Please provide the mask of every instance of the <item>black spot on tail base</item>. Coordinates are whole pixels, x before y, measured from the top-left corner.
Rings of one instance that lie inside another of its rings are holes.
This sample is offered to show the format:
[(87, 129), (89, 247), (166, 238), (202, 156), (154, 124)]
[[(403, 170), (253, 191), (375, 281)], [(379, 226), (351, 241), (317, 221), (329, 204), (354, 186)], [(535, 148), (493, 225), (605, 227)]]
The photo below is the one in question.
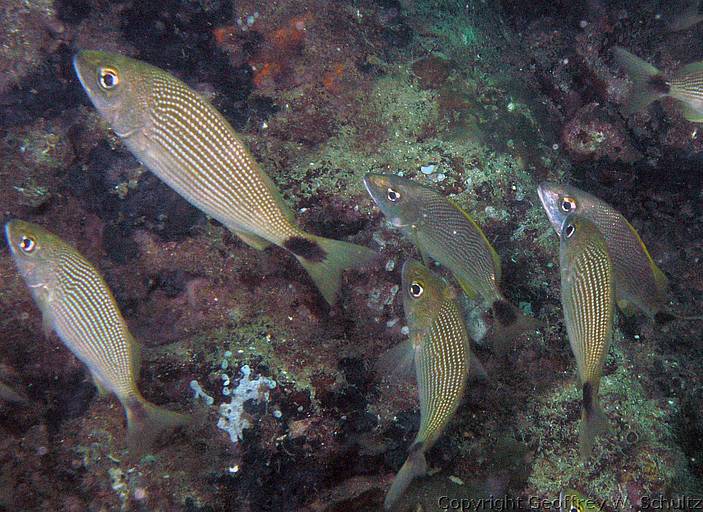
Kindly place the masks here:
[(587, 418), (591, 416), (593, 412), (593, 390), (591, 382), (586, 382), (583, 386), (583, 405), (585, 413)]
[(668, 323), (678, 318), (674, 315), (670, 313), (664, 312), (657, 312), (655, 315), (655, 319), (656, 323), (660, 325)]
[(663, 75), (659, 74), (651, 77), (647, 81), (647, 86), (649, 90), (653, 92), (658, 94), (665, 95), (669, 94), (670, 90), (670, 84)]
[(297, 256), (305, 258), (307, 260), (315, 262), (322, 262), (328, 254), (315, 242), (302, 237), (291, 237), (284, 242), (284, 247)]
[(496, 321), (503, 326), (508, 326), (512, 324), (517, 320), (517, 316), (513, 306), (505, 300), (499, 300), (494, 303), (492, 307)]

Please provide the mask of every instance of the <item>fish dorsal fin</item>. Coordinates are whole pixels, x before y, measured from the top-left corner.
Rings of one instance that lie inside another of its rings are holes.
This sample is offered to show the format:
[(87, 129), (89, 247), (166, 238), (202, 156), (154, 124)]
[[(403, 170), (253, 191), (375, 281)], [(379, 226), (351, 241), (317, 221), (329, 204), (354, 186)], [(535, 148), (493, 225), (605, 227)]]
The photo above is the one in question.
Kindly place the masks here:
[(270, 246), (271, 242), (257, 235), (243, 231), (233, 230), (234, 234), (239, 237), (242, 241), (251, 247), (257, 250), (263, 250)]
[(677, 79), (685, 75), (703, 72), (703, 61), (699, 61), (697, 62), (693, 62), (686, 65), (680, 69), (677, 73)]
[(452, 199), (448, 198), (449, 203), (458, 210), (477, 231), (484, 241), (491, 255), (494, 265), (496, 280), (497, 285), (501, 282), (501, 262), (500, 257), (492, 245), (479, 225), (473, 220), (469, 214), (465, 211)]
[(623, 217), (623, 219), (631, 232), (636, 238), (647, 258), (650, 268), (652, 271), (658, 289), (661, 293), (665, 292), (668, 287), (668, 279), (658, 267), (651, 256), (647, 248), (639, 235), (633, 226)]

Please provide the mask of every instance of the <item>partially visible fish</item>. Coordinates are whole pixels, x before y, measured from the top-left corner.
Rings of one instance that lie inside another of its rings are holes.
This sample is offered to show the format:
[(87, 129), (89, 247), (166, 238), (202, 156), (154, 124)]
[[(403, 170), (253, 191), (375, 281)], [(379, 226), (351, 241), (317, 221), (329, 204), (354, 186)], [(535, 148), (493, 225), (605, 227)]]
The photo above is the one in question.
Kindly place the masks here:
[(9, 386), (1, 382), (0, 383), (0, 400), (16, 403), (26, 403), (27, 399), (21, 395)]
[(612, 265), (605, 239), (594, 223), (583, 215), (572, 214), (567, 216), (562, 227), (560, 243), (561, 293), (565, 323), (571, 347), (577, 363), (579, 379), (582, 387), (582, 421), (580, 433), (580, 445), (582, 456), (587, 457), (592, 449), (594, 438), (607, 429), (607, 419), (600, 406), (598, 394), (603, 365), (611, 342), (614, 318), (615, 296), (615, 286)]
[(116, 54), (97, 51), (81, 51), (73, 58), (74, 68), (90, 100), (137, 159), (191, 204), (223, 224), (251, 247), (261, 251), (273, 243), (291, 252), (305, 268), (328, 303), (333, 304), (339, 291), (343, 269), (365, 265), (375, 256), (375, 252), (365, 247), (309, 234), (296, 225), (294, 216), (270, 178), (259, 166), (234, 129), (215, 108), (184, 83), (165, 71), (140, 61)]
[(689, 1), (684, 2), (683, 9), (679, 10), (677, 14), (666, 18), (666, 26), (669, 31), (674, 32), (683, 31), (703, 21), (703, 16), (700, 12), (700, 0)]
[(632, 83), (632, 91), (622, 109), (623, 114), (630, 115), (643, 109), (658, 99), (669, 96), (679, 101), (685, 118), (692, 122), (703, 122), (703, 61), (691, 63), (681, 68), (670, 77), (665, 76), (660, 70), (621, 47), (615, 47), (614, 52), (615, 59), (626, 72)]
[(666, 311), (668, 280), (655, 263), (635, 229), (623, 216), (610, 205), (596, 197), (571, 185), (544, 182), (539, 185), (538, 193), (543, 206), (555, 231), (560, 234), (565, 218), (572, 213), (577, 213), (593, 222), (604, 236), (613, 265), (618, 306), (626, 313), (631, 314), (634, 306), (659, 322), (665, 322), (674, 318), (695, 319), (700, 317), (682, 317)]
[(456, 292), (444, 280), (416, 261), (410, 260), (404, 264), (402, 271), (402, 291), (405, 314), (410, 332), (410, 343), (406, 344), (407, 352), (413, 358), (419, 393), (421, 421), (419, 430), (413, 443), (409, 449), (409, 456), (394, 480), (386, 496), (384, 503), (385, 510), (391, 509), (415, 477), (426, 475), (427, 468), (425, 454), (437, 440), (454, 414), (463, 396), (469, 371), (469, 339), (463, 317), (456, 299)]
[(36, 303), (43, 315), (44, 328), (47, 335), (53, 330), (67, 347), (86, 365), (100, 391), (108, 391), (115, 394), (124, 407), (128, 423), (128, 444), (131, 451), (138, 454), (148, 447), (159, 433), (186, 423), (189, 417), (157, 407), (141, 395), (136, 383), (139, 371), (139, 346), (132, 336), (111, 292), (101, 275), (78, 251), (55, 235), (37, 225), (19, 220), (11, 220), (5, 226), (6, 238), (16, 265), (29, 288)]
[(534, 323), (522, 315), (519, 309), (506, 300), (500, 289), (501, 271), (500, 258), (479, 226), (462, 210), (437, 191), (396, 175), (367, 174), (364, 179), (365, 186), (373, 199), (392, 225), (400, 229), (411, 238), (425, 260), (430, 257), (448, 268), (469, 297), (475, 299), (479, 296), (492, 308), (498, 329), (495, 340), (498, 352), (504, 352), (506, 345), (518, 334), (533, 327)]

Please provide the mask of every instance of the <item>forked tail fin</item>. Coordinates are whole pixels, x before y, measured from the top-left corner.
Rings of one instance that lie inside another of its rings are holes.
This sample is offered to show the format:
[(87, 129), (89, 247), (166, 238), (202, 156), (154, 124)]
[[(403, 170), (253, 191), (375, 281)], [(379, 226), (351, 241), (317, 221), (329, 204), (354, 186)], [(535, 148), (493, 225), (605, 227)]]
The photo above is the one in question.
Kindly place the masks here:
[(607, 431), (608, 425), (607, 417), (600, 406), (597, 394), (598, 390), (594, 388), (590, 382), (586, 382), (583, 386), (583, 397), (582, 418), (579, 436), (579, 443), (581, 456), (585, 459), (589, 457), (592, 451), (595, 438), (599, 435)]
[(167, 433), (176, 428), (188, 424), (192, 420), (189, 416), (167, 410), (149, 402), (140, 396), (132, 396), (126, 402), (125, 407), (128, 425), (128, 448), (131, 455), (140, 456), (150, 449), (156, 439), (159, 435)]
[(407, 459), (397, 474), (386, 495), (384, 502), (384, 510), (391, 510), (403, 494), (414, 479), (427, 473), (427, 465), (423, 447), (421, 443), (415, 443), (410, 449), (410, 453)]
[(327, 302), (331, 305), (335, 303), (341, 284), (342, 274), (345, 269), (362, 266), (366, 264), (377, 255), (373, 250), (359, 245), (310, 235), (303, 237), (293, 237), (286, 240), (283, 246), (293, 253), (309, 274)]
[(508, 351), (514, 339), (522, 334), (535, 329), (538, 327), (538, 322), (533, 318), (526, 316), (514, 305), (504, 299), (499, 299), (492, 304), (492, 309), (495, 321), (494, 333), (492, 337), (492, 343), (495, 353), (499, 355), (505, 355)]
[(622, 108), (623, 115), (629, 115), (641, 110), (654, 101), (669, 94), (670, 86), (660, 70), (621, 47), (615, 47), (614, 51), (614, 55), (617, 62), (627, 74), (632, 83), (632, 91), (625, 104)]

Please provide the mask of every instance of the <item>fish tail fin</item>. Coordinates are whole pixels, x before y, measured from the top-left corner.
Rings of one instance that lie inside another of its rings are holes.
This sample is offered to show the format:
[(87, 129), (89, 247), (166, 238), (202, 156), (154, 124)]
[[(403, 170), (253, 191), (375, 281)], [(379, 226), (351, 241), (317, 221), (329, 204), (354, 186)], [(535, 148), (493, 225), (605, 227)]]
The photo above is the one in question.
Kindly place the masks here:
[(523, 314), (521, 310), (506, 300), (502, 298), (492, 303), (492, 309), (495, 322), (494, 334), (492, 338), (492, 342), (495, 352), (499, 355), (505, 355), (508, 351), (514, 339), (523, 333), (537, 328), (538, 322), (534, 319)]
[(427, 473), (427, 465), (422, 443), (416, 442), (411, 446), (409, 456), (397, 474), (390, 487), (384, 499), (384, 510), (391, 510), (415, 478), (423, 476)]
[(670, 90), (670, 86), (666, 79), (660, 70), (621, 47), (616, 47), (614, 50), (615, 59), (627, 74), (632, 83), (632, 91), (622, 108), (623, 114), (628, 115), (632, 114), (641, 110), (654, 101), (669, 94)]
[(319, 237), (312, 235), (292, 237), (285, 241), (283, 246), (293, 253), (306, 270), (327, 302), (331, 305), (335, 303), (341, 284), (342, 274), (345, 269), (362, 266), (370, 261), (376, 254), (373, 250), (356, 244)]
[(589, 457), (593, 448), (595, 438), (606, 431), (608, 427), (608, 422), (607, 417), (600, 406), (597, 396), (597, 388), (594, 388), (591, 382), (586, 382), (583, 386), (583, 397), (582, 420), (579, 435), (579, 443), (581, 455), (585, 459)]
[(187, 425), (192, 419), (188, 416), (156, 406), (139, 395), (130, 397), (126, 402), (126, 411), (128, 426), (128, 447), (130, 454), (138, 456), (149, 450), (158, 436), (169, 432), (177, 427)]

